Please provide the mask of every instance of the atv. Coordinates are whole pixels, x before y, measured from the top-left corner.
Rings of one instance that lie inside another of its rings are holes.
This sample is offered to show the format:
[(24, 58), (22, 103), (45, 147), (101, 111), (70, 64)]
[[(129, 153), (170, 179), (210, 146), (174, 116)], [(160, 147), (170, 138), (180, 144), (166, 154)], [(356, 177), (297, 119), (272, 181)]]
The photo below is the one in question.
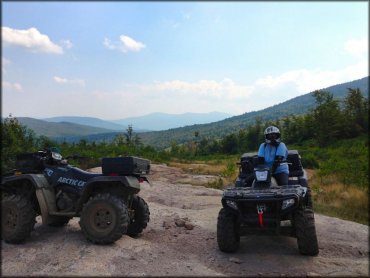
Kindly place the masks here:
[(80, 217), (79, 224), (86, 238), (95, 244), (109, 244), (115, 242), (125, 234), (136, 236), (146, 228), (150, 213), (147, 203), (137, 195), (140, 190), (140, 183), (145, 181), (149, 183), (147, 176), (150, 170), (150, 161), (145, 159), (131, 156), (111, 158), (107, 157), (102, 159), (102, 174), (88, 172), (68, 164), (67, 159), (79, 159), (76, 155), (64, 158), (54, 149), (32, 153), (19, 154), (16, 159), (16, 169), (2, 176), (1, 187), (2, 196), (1, 203), (2, 217), (1, 221), (2, 225), (1, 233), (2, 239), (9, 243), (20, 243), (30, 236), (36, 222), (35, 217), (41, 214), (42, 224), (53, 226), (62, 226), (67, 224), (72, 217)]
[[(244, 236), (253, 234), (258, 235), (280, 235), (296, 237), (299, 251), (302, 255), (316, 256), (319, 252), (318, 243), (316, 233), (314, 215), (310, 187), (308, 186), (306, 173), (301, 164), (301, 158), (297, 150), (290, 150), (286, 161), (276, 161), (272, 169), (259, 164), (257, 153), (246, 153), (242, 155), (239, 163), (239, 174), (234, 184), (224, 190), (222, 198), (222, 207), (218, 215), (217, 230), (217, 238), (219, 249), (224, 252), (236, 252), (240, 244), (240, 236)], [(279, 186), (274, 178), (271, 174), (275, 167), (284, 164), (289, 164), (289, 179), (288, 184)]]

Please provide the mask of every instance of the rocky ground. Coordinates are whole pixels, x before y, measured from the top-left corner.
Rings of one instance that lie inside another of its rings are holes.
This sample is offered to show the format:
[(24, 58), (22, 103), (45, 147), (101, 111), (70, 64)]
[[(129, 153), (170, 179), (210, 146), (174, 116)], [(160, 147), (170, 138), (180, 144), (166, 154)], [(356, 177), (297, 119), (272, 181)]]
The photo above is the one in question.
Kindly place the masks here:
[(299, 254), (295, 238), (272, 236), (255, 236), (243, 237), (238, 252), (231, 254), (222, 253), (217, 247), (216, 232), (217, 215), (221, 207), (221, 197), (222, 191), (193, 185), (211, 182), (218, 177), (185, 174), (181, 170), (163, 165), (153, 165), (151, 177), (152, 185), (144, 183), (140, 195), (150, 204), (151, 220), (148, 226), (138, 238), (124, 236), (112, 245), (102, 246), (92, 244), (86, 240), (80, 229), (77, 218), (72, 219), (68, 225), (62, 228), (43, 226), (39, 218), (31, 237), (21, 245), (12, 245), (1, 242), (1, 276), (226, 276), (369, 276), (369, 261), (368, 226), (316, 214), (316, 226), (320, 249), (320, 254), (315, 257), (307, 257)]

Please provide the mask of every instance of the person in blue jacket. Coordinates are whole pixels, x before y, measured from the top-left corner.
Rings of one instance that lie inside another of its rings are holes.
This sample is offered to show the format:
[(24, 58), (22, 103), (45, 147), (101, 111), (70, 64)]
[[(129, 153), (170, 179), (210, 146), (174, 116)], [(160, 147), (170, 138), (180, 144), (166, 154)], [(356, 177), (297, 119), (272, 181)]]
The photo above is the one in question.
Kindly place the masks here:
[(288, 164), (278, 165), (279, 161), (286, 160), (288, 155), (288, 150), (285, 144), (281, 141), (280, 134), (280, 130), (274, 126), (270, 126), (265, 129), (264, 133), (265, 137), (265, 142), (260, 145), (258, 152), (258, 160), (259, 164), (263, 164), (267, 166), (273, 170), (272, 175), (276, 180), (279, 185), (288, 185), (289, 169)]

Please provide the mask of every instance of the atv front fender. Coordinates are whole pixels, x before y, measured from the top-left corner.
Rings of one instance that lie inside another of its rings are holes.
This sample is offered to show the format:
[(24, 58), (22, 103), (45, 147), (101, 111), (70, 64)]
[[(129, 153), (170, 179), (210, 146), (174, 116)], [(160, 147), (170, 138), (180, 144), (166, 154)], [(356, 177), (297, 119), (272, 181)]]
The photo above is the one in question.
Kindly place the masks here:
[(89, 180), (84, 187), (81, 193), (81, 197), (77, 205), (77, 212), (80, 212), (84, 203), (96, 192), (106, 191), (112, 191), (117, 194), (127, 198), (130, 195), (137, 194), (140, 190), (140, 184), (138, 179), (134, 176), (98, 176)]
[[(10, 176), (3, 178), (1, 184), (1, 188), (4, 192), (8, 192), (17, 191), (16, 186), (23, 183), (26, 181), (30, 183), (35, 191), (37, 200), (39, 205), (43, 223), (48, 223), (49, 214), (55, 212), (56, 212), (56, 207), (55, 194), (54, 189), (50, 185), (43, 174), (24, 174), (20, 175), (16, 175)], [(19, 192), (16, 193), (19, 194)]]

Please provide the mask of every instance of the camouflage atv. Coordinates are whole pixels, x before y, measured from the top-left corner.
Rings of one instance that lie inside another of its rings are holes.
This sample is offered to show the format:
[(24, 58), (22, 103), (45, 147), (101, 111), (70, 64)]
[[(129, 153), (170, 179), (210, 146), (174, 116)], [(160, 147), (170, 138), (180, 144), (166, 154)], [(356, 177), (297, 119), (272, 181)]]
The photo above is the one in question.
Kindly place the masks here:
[(311, 192), (307, 182), (306, 174), (301, 163), (301, 158), (297, 150), (290, 150), (288, 156), (287, 161), (278, 161), (275, 165), (277, 166), (285, 163), (289, 165), (289, 179), (288, 184), (279, 186), (271, 175), (273, 170), (258, 164), (258, 160), (257, 153), (247, 153), (243, 154), (240, 160), (240, 170), (239, 175), (236, 180), (235, 185), (224, 190), (222, 198), (222, 203), (223, 207), (219, 213), (217, 227), (217, 238), (219, 249), (224, 252), (234, 252), (238, 249), (241, 236), (253, 235), (283, 235), (296, 237), (299, 250), (301, 254), (313, 256), (319, 253), (312, 202)]
[(102, 174), (88, 172), (72, 166), (57, 152), (49, 150), (35, 153), (26, 153), (17, 156), (16, 169), (2, 177), (1, 185), (2, 197), (1, 203), (2, 217), (2, 229), (1, 233), (2, 239), (9, 243), (20, 243), (30, 236), (36, 222), (36, 216), (41, 215), (43, 224), (54, 226), (62, 226), (68, 223), (71, 218), (80, 217), (79, 225), (87, 239), (96, 244), (107, 244), (115, 242), (125, 234), (132, 236), (140, 234), (147, 225), (150, 213), (147, 203), (137, 195), (140, 190), (140, 183), (145, 181), (149, 182), (147, 176), (150, 170), (150, 161), (142, 158), (131, 157), (102, 158)]

